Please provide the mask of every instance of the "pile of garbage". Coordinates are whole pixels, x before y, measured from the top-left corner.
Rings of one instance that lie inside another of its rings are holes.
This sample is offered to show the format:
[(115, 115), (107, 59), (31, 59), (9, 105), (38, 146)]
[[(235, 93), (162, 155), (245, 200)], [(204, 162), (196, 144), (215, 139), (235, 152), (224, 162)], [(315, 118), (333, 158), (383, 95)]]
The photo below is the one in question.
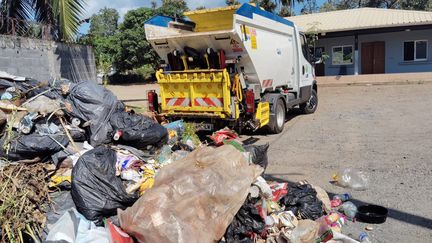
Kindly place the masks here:
[(327, 242), (338, 239), (348, 240), (343, 242), (358, 242), (341, 234), (341, 228), (347, 221), (355, 218), (356, 209), (347, 202), (347, 196), (331, 199), (323, 189), (307, 182), (291, 183), (280, 181), (267, 181), (264, 172), (268, 164), (267, 152), (269, 145), (244, 145), (234, 131), (226, 128), (216, 132), (203, 143), (197, 135), (193, 125), (180, 120), (161, 124), (154, 118), (129, 109), (104, 87), (91, 82), (72, 83), (67, 80), (57, 80), (45, 83), (0, 72), (0, 123), (1, 127), (0, 152), (0, 219), (2, 223), (0, 239), (7, 242), (187, 242)]

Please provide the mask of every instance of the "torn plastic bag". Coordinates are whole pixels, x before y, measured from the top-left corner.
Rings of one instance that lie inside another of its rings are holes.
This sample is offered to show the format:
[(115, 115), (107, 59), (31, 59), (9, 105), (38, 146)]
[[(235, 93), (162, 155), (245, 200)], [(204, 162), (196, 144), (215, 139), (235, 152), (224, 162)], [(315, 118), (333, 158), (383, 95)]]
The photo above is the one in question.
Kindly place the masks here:
[(88, 219), (94, 221), (97, 225), (101, 225), (103, 217), (108, 217), (116, 214), (118, 208), (124, 209), (134, 203), (138, 198), (138, 194), (127, 194), (121, 178), (116, 176), (116, 152), (108, 147), (100, 146), (86, 152), (79, 158), (72, 171), (72, 185), (71, 194), (78, 211)]
[(117, 112), (112, 115), (110, 119), (110, 122), (115, 132), (116, 131), (120, 131), (121, 135), (118, 141), (119, 143), (128, 145), (132, 146), (136, 148), (144, 148), (148, 145), (154, 145), (158, 147), (164, 144), (168, 141), (168, 134), (167, 129), (148, 117), (142, 115), (121, 111), (123, 112)]
[(61, 109), (61, 102), (58, 100), (51, 99), (47, 97), (42, 95), (27, 103), (23, 104), (23, 107), (27, 109), (30, 112), (37, 112), (44, 116), (49, 115), (54, 112), (62, 112)]
[(186, 242), (190, 243), (213, 242), (218, 241), (224, 234), (226, 229), (246, 198), (251, 184), (262, 171), (261, 167), (254, 165), (249, 165), (241, 152), (237, 151), (234, 147), (226, 145), (215, 149), (210, 147), (198, 148), (183, 159), (163, 167), (156, 176), (154, 186), (146, 191), (144, 195), (131, 207), (123, 211), (119, 209), (119, 219), (121, 227), (124, 231), (135, 237), (141, 242)]
[(20, 160), (33, 159), (37, 157), (43, 159), (56, 153), (64, 149), (68, 145), (69, 141), (66, 135), (41, 135), (37, 134), (21, 135), (16, 134), (11, 136), (13, 138), (9, 143), (9, 149), (7, 152), (5, 149), (8, 145), (5, 144), (6, 140), (6, 135), (3, 136), (0, 141), (1, 147), (0, 152), (0, 156), (15, 161)]
[(324, 213), (323, 203), (317, 198), (317, 193), (310, 184), (302, 184), (304, 185), (294, 184), (295, 185), (288, 184), (288, 194), (286, 195), (280, 200), (281, 204), (285, 205), (287, 210), (291, 211), (298, 217), (302, 219), (308, 219), (315, 220), (321, 217)]
[(89, 221), (77, 212), (75, 208), (72, 208), (65, 212), (65, 213), (56, 223), (50, 231), (45, 242), (48, 243), (73, 243), (77, 242), (86, 243), (110, 243), (111, 239), (109, 231), (103, 227), (97, 227), (93, 222)]
[(244, 149), (248, 152), (249, 152), (251, 157), (252, 163), (259, 165), (265, 169), (267, 168), (268, 164), (268, 159), (267, 152), (269, 147), (269, 143), (267, 143), (263, 145), (248, 145), (244, 146)]
[(70, 104), (72, 111), (70, 111), (72, 117), (77, 117), (86, 122), (90, 121), (90, 144), (95, 146), (112, 141), (112, 133), (113, 131), (109, 120), (112, 114), (117, 111), (124, 110), (124, 105), (116, 98), (112, 92), (97, 84), (92, 82), (81, 82), (76, 84), (70, 84), (69, 94), (66, 99), (67, 103)]

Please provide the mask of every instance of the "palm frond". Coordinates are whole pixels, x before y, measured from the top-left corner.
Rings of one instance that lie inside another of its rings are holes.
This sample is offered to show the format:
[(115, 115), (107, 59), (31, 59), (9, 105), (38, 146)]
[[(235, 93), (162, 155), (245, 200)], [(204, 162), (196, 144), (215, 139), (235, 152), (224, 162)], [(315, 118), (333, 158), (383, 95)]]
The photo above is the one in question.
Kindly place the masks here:
[(51, 3), (53, 1), (49, 0), (33, 0), (33, 5), (35, 13), (35, 20), (44, 24), (52, 24), (55, 22), (54, 19), (53, 11)]
[(7, 17), (14, 18), (20, 20), (29, 20), (32, 16), (33, 11), (32, 6), (32, 0), (5, 0), (3, 1), (2, 2), (2, 7)]
[(56, 25), (59, 26), (59, 34), (61, 38), (66, 41), (72, 41), (76, 36), (80, 23), (81, 18), (84, 11), (85, 0), (51, 0), (51, 4), (53, 12), (56, 17)]

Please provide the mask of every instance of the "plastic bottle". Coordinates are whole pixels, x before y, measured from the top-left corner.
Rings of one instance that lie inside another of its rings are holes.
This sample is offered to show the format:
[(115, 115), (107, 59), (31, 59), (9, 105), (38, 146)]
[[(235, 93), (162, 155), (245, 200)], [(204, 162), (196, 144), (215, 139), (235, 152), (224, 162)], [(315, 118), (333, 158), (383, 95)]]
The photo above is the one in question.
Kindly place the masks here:
[(355, 217), (357, 213), (357, 207), (351, 202), (346, 202), (342, 204), (342, 208), (344, 213), (347, 217), (348, 219), (353, 220)]
[(122, 132), (120, 131), (116, 131), (116, 132), (113, 137), (113, 140), (118, 141), (122, 135)]
[(80, 119), (75, 117), (76, 118), (72, 118), (72, 125), (76, 127), (78, 127), (81, 123)]
[(368, 186), (368, 179), (366, 175), (361, 171), (349, 168), (347, 168), (341, 170), (333, 176), (334, 181), (339, 185), (343, 187), (346, 187), (361, 191), (362, 190), (366, 190)]
[(343, 202), (350, 200), (352, 198), (350, 194), (348, 193), (344, 193), (342, 194), (338, 194), (333, 196), (333, 200), (335, 200), (339, 199)]
[(372, 241), (368, 234), (365, 232), (361, 232), (358, 238), (359, 242), (364, 243), (372, 243)]

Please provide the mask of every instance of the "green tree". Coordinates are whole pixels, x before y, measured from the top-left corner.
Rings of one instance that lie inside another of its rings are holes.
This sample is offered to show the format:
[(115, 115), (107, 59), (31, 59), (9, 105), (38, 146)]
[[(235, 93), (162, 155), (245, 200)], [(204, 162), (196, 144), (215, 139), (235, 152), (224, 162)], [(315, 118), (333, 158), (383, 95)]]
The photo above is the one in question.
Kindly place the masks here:
[(314, 13), (319, 11), (319, 8), (317, 3), (316, 0), (304, 0), (302, 1), (303, 5), (303, 8), (301, 10), (301, 14), (309, 14)]
[(195, 8), (197, 9), (195, 10), (202, 10), (207, 8), (204, 6), (199, 6)]
[(397, 9), (420, 10), (429, 10), (432, 6), (432, 0), (360, 0), (356, 1), (348, 0), (329, 0), (321, 6), (320, 11), (324, 12), (327, 11), (339, 10), (357, 8), (365, 7), (382, 8)]
[(402, 1), (401, 4), (400, 3), (402, 9), (419, 10), (431, 10), (432, 8), (432, 0), (404, 0), (406, 1)]
[(183, 13), (189, 10), (189, 9), (185, 0), (162, 0), (162, 3), (161, 7), (157, 8), (156, 11), (157, 14), (161, 14), (166, 15), (172, 17), (179, 17), (183, 16)]
[(155, 67), (158, 61), (158, 57), (145, 37), (145, 32), (143, 23), (154, 15), (155, 15), (155, 9), (143, 7), (137, 9), (131, 10), (126, 13), (123, 23), (120, 24), (119, 28), (119, 32), (117, 35), (119, 46), (114, 61), (114, 65), (118, 70), (123, 71), (130, 70), (141, 67), (144, 65), (148, 65)]
[(226, 0), (226, 4), (227, 6), (231, 6), (240, 4), (241, 3), (237, 0)]
[(107, 8), (105, 7), (91, 17), (91, 22), (89, 32), (90, 35), (100, 37), (105, 37), (112, 36), (116, 33), (118, 26), (119, 14), (116, 9), (111, 8)]
[(332, 2), (334, 1), (328, 1), (324, 3), (323, 2), (323, 6), (322, 4), (319, 10), (321, 12), (325, 12), (334, 11), (338, 10), (336, 5)]
[(57, 40), (71, 41), (75, 40), (76, 35), (81, 22), (81, 18), (84, 11), (85, 0), (1, 0), (0, 7), (2, 14), (22, 21), (17, 22), (19, 28), (28, 28), (29, 20), (52, 26), (54, 27), (51, 32)]
[(267, 11), (274, 13), (276, 13), (281, 16), (285, 17), (290, 16), (293, 14), (293, 7), (294, 9), (296, 3), (304, 3), (305, 1), (310, 2), (316, 2), (316, 0), (265, 0), (251, 0), (250, 2), (256, 4)]
[(160, 59), (150, 44), (146, 39), (143, 23), (150, 18), (157, 14), (169, 16), (182, 16), (184, 12), (189, 10), (185, 0), (162, 0), (162, 4), (160, 7), (154, 6), (151, 8), (144, 7), (128, 11), (125, 16), (123, 21), (119, 26), (119, 31), (116, 35), (118, 46), (117, 52), (114, 58), (114, 65), (118, 70), (123, 72), (133, 70), (140, 72), (145, 71), (146, 73), (155, 71)]

